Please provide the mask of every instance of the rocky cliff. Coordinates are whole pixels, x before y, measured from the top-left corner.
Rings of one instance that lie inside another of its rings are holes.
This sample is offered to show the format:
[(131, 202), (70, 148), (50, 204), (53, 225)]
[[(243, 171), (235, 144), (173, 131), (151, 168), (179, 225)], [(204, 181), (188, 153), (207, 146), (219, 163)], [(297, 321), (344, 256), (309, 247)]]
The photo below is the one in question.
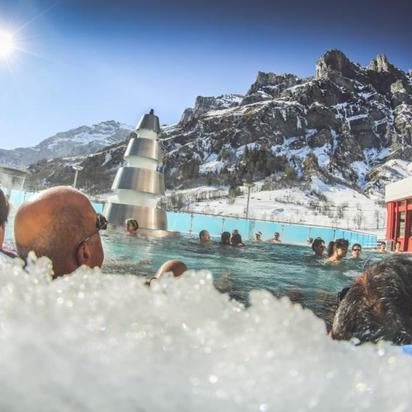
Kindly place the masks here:
[[(384, 183), (400, 176), (391, 165), (397, 160), (406, 165), (412, 158), (412, 72), (406, 73), (392, 65), (385, 56), (377, 56), (366, 68), (352, 62), (339, 50), (329, 50), (317, 61), (313, 77), (301, 79), (292, 74), (258, 73), (257, 78), (245, 95), (224, 95), (217, 97), (198, 97), (193, 108), (186, 108), (178, 124), (163, 128), (164, 161), (167, 186), (173, 189), (222, 184), (234, 188), (246, 181), (264, 180), (277, 187), (296, 184), (309, 185), (314, 176), (325, 182), (343, 184), (364, 192), (382, 191)], [(125, 141), (92, 156), (75, 160), (84, 166), (79, 182), (94, 192), (105, 192), (109, 189), (116, 169), (121, 163)], [(66, 183), (70, 164), (73, 160), (31, 166), (32, 182), (44, 184)]]
[(194, 111), (200, 114), (195, 119), (184, 116), (178, 124), (164, 130), (166, 155), (165, 159), (166, 181), (170, 187), (184, 187), (202, 184), (227, 184), (233, 186), (239, 185), (242, 181), (276, 177), (275, 181), (292, 181), (307, 182), (315, 175), (328, 182), (343, 183), (362, 190), (368, 190), (379, 185), (379, 167), (391, 159), (411, 160), (412, 149), (411, 130), (412, 126), (412, 83), (410, 73), (405, 73), (392, 65), (385, 56), (378, 56), (365, 68), (350, 61), (340, 50), (330, 50), (317, 61), (314, 78), (301, 79), (291, 74), (259, 73), (255, 82), (241, 101), (237, 95), (230, 106), (221, 107), (208, 97), (206, 108), (202, 106), (203, 100), (197, 99)]

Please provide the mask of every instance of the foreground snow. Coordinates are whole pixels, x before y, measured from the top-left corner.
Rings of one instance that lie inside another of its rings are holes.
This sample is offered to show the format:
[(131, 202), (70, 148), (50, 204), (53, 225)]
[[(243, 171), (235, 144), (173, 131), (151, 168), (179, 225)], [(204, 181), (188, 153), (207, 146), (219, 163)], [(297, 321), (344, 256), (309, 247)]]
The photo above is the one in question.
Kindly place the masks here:
[(16, 266), (0, 262), (0, 309), (2, 317), (0, 382), (4, 390), (0, 402), (2, 411), (72, 411), (76, 410), (123, 411), (292, 411), (304, 410), (335, 411), (359, 410), (382, 411), (408, 411), (412, 400), (409, 381), (412, 371), (412, 359), (390, 344), (354, 346), (347, 342), (332, 341), (326, 334), (323, 322), (311, 312), (291, 303), (287, 298), (278, 300), (267, 292), (253, 291), (251, 297), (251, 307), (247, 309), (213, 287), (212, 277), (209, 271), (188, 272), (180, 279), (166, 278), (150, 289), (143, 285), (142, 278), (130, 275), (102, 275), (99, 270), (79, 269), (75, 274), (50, 282), (48, 260), (44, 258), (29, 264), (26, 272), (15, 262)]

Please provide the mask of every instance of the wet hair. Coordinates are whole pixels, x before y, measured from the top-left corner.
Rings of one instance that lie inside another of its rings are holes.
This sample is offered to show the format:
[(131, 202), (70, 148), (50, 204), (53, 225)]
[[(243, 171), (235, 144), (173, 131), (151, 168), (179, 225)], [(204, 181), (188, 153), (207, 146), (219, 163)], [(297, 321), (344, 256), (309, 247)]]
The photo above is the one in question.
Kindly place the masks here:
[(221, 235), (221, 242), (219, 242), (223, 245), (230, 245), (230, 239), (231, 235), (230, 232), (223, 232)]
[(0, 226), (4, 226), (4, 225), (7, 221), (9, 213), (9, 210), (10, 206), (6, 196), (5, 196), (4, 192), (0, 189)]
[(324, 240), (322, 238), (318, 237), (313, 241), (311, 248), (315, 253), (315, 249), (320, 246), (320, 245), (324, 243)]
[(209, 232), (206, 230), (201, 230), (199, 233), (199, 239), (203, 239), (201, 238), (207, 233)]
[(351, 249), (352, 251), (357, 247), (361, 249), (362, 249), (361, 245), (358, 243), (354, 243)]
[(279, 237), (280, 235), (280, 233), (279, 232), (275, 232), (274, 235), (274, 237)]
[(412, 261), (405, 257), (395, 256), (389, 258), (366, 270), (345, 293), (341, 293), (341, 300), (334, 318), (332, 328), (332, 335), (333, 339), (347, 340), (355, 338), (362, 342), (377, 342), (381, 340), (386, 340), (398, 344), (407, 344), (412, 343)]
[(241, 235), (238, 233), (237, 233), (233, 235), (232, 234), (231, 243), (234, 247), (235, 246), (239, 244), (240, 244), (244, 243), (242, 241)]
[(336, 249), (340, 248), (344, 248), (348, 249), (349, 244), (348, 240), (341, 238), (339, 239), (337, 239), (334, 241), (329, 242), (327, 252), (328, 257), (331, 257)]
[(137, 231), (139, 227), (137, 220), (132, 218), (130, 218), (126, 220), (126, 226), (130, 226), (129, 225), (133, 227), (133, 229)]

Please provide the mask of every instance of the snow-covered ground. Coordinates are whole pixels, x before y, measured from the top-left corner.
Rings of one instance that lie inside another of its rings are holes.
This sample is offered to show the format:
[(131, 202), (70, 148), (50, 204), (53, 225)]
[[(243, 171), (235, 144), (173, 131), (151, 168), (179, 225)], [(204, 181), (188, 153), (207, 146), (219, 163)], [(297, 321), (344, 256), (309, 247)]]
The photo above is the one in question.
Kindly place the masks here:
[(274, 190), (262, 190), (263, 182), (257, 182), (250, 189), (249, 207), (247, 212), (248, 197), (248, 189), (245, 185), (240, 188), (242, 194), (235, 197), (229, 197), (228, 188), (206, 187), (171, 192), (167, 192), (167, 196), (179, 197), (182, 211), (239, 217), (246, 217), (247, 213), (249, 218), (284, 222), (338, 227), (346, 229), (359, 230), (376, 233), (378, 237), (384, 237), (386, 214), (383, 197), (370, 198), (359, 192), (343, 186), (336, 185), (330, 186), (313, 177), (311, 190), (306, 190), (296, 187)]

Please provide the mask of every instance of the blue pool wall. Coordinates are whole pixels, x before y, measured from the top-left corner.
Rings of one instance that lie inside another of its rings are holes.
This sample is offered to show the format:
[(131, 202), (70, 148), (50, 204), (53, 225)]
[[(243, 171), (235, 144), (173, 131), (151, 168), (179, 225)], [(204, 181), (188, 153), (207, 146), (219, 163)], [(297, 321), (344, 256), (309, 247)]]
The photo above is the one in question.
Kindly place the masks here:
[(232, 230), (237, 229), (244, 240), (249, 240), (253, 239), (256, 232), (262, 232), (262, 239), (267, 240), (273, 238), (275, 232), (279, 232), (282, 243), (307, 245), (307, 241), (310, 237), (314, 239), (320, 236), (326, 243), (339, 238), (346, 238), (351, 244), (358, 243), (365, 248), (375, 248), (377, 243), (377, 236), (372, 234), (356, 231), (311, 225), (305, 225), (277, 222), (272, 222), (254, 219), (246, 219), (203, 214), (194, 213), (172, 212), (167, 212), (168, 224), (168, 230), (181, 232), (183, 234), (191, 236), (198, 237), (199, 232), (204, 229), (208, 230), (212, 237), (219, 241), (221, 233), (225, 231), (232, 232)]
[[(377, 241), (377, 236), (369, 233), (321, 226), (276, 222), (253, 219), (246, 219), (212, 215), (195, 213), (175, 212), (167, 212), (168, 226), (168, 230), (173, 231), (177, 231), (187, 236), (197, 237), (201, 230), (206, 229), (215, 240), (219, 240), (222, 232), (225, 231), (232, 232), (232, 230), (237, 229), (244, 240), (251, 240), (256, 232), (262, 232), (262, 239), (267, 240), (273, 238), (275, 232), (279, 232), (282, 243), (307, 245), (308, 238), (313, 238), (320, 237), (327, 243), (332, 240), (340, 238), (344, 238), (348, 240), (350, 244), (357, 243), (361, 244), (363, 248), (372, 248), (376, 247)], [(10, 196), (10, 201), (14, 208), (18, 207), (23, 201), (29, 199), (34, 193), (12, 190)], [(103, 203), (94, 201), (93, 206), (97, 212), (102, 212), (103, 208)]]

